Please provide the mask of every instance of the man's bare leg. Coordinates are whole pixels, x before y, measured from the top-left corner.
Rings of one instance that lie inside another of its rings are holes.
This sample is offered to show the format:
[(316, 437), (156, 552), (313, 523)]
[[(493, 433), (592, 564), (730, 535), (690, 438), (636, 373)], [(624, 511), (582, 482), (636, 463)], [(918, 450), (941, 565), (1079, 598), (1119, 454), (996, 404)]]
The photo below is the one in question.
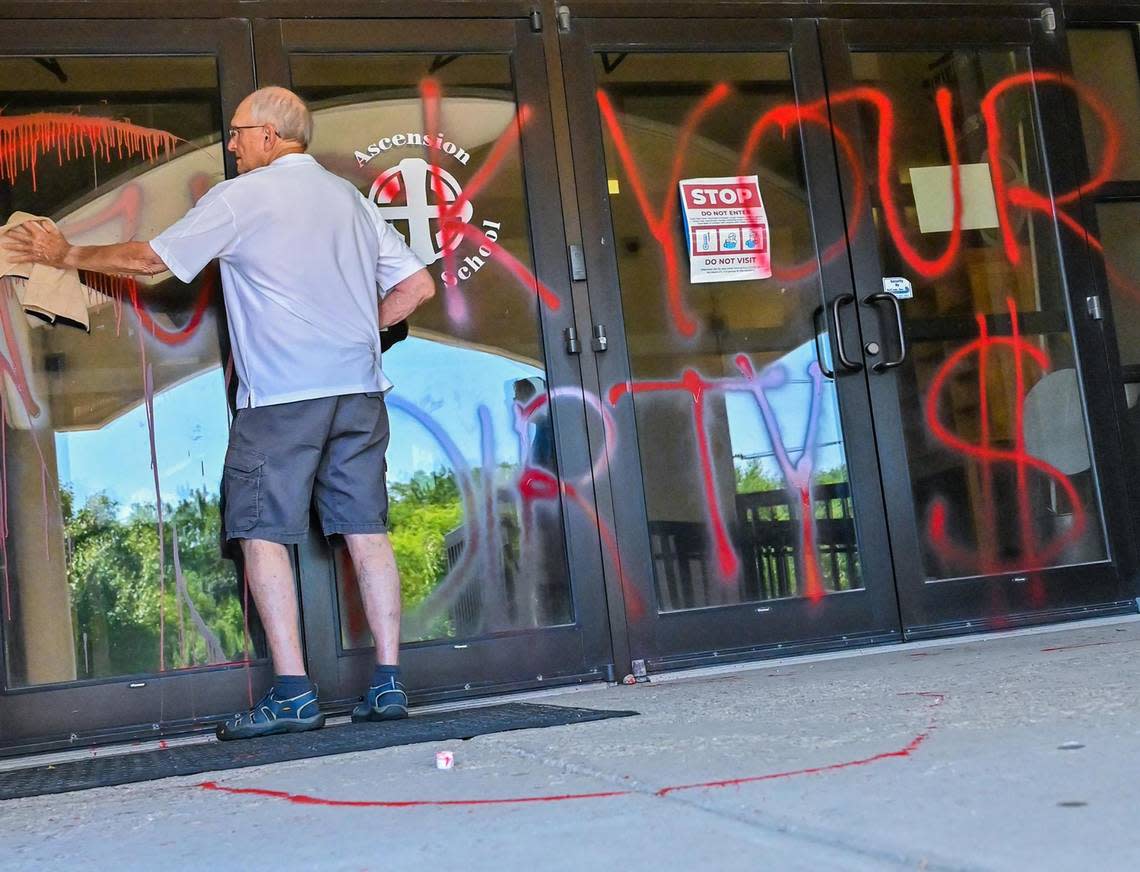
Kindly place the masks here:
[(375, 641), (376, 659), (377, 664), (394, 666), (398, 663), (401, 609), (400, 581), (394, 553), (388, 534), (345, 534), (344, 538), (352, 558), (367, 619)]
[(346, 534), (345, 538), (355, 569), (367, 619), (375, 641), (376, 665), (363, 701), (352, 712), (353, 721), (399, 719), (407, 716), (407, 697), (399, 678), (398, 666), (401, 604), (400, 580), (393, 550), (387, 534)]
[(216, 734), (221, 740), (242, 739), (285, 732), (298, 732), (321, 728), (326, 717), (320, 712), (314, 686), (306, 675), (300, 638), (299, 611), (293, 575), (286, 546), (263, 540), (241, 540), (245, 561), (246, 577), (266, 634), (276, 673), (272, 690), (248, 711), (237, 714), (217, 726)]
[(300, 639), (299, 612), (293, 573), (286, 546), (268, 541), (251, 539), (241, 541), (248, 581), (267, 639), (277, 675), (298, 676), (306, 674)]

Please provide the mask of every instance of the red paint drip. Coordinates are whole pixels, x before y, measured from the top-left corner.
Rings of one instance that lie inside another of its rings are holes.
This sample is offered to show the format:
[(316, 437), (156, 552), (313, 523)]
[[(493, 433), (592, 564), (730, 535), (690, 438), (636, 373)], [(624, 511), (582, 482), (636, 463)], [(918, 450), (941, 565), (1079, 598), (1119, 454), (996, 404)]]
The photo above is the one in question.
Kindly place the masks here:
[[(821, 265), (847, 255), (847, 242), (854, 238), (862, 220), (865, 197), (865, 178), (858, 152), (850, 136), (841, 128), (832, 124), (828, 116), (826, 100), (822, 99), (806, 105), (786, 104), (775, 107), (760, 117), (750, 131), (741, 155), (737, 171), (738, 175), (746, 175), (751, 167), (755, 152), (763, 138), (772, 130), (778, 130), (785, 140), (792, 125), (801, 125), (806, 122), (822, 127), (830, 133), (852, 172), (853, 203), (850, 212), (852, 219), (843, 237), (835, 240), (824, 249), (818, 258), (810, 258), (791, 267), (782, 267), (773, 258), (772, 271), (774, 280), (785, 283), (795, 283), (817, 275)], [(750, 221), (753, 231), (758, 230), (759, 222)]]
[(168, 132), (112, 119), (53, 113), (34, 113), (20, 116), (0, 116), (0, 176), (14, 185), (19, 174), (26, 171), (31, 173), (33, 191), (37, 185), (36, 168), (39, 157), (54, 150), (59, 163), (90, 154), (106, 161), (140, 155), (152, 163), (161, 152), (168, 160), (180, 139)]
[[(1103, 101), (1090, 90), (1065, 74), (1043, 71), (1034, 71), (1009, 76), (990, 89), (982, 100), (981, 111), (985, 122), (990, 169), (1005, 253), (1008, 261), (1015, 266), (1020, 264), (1021, 252), (1011, 225), (1009, 210), (1014, 192), (1024, 197), (1041, 196), (1024, 187), (1009, 188), (1001, 161), (1003, 133), (997, 112), (999, 100), (1011, 90), (1027, 87), (1033, 89), (1042, 84), (1056, 85), (1067, 89), (1090, 107), (1102, 125), (1105, 147), (1102, 163), (1089, 180), (1071, 191), (1057, 195), (1046, 210), (1047, 214), (1053, 214), (1052, 202), (1059, 206), (1073, 202), (1101, 187), (1112, 179), (1119, 154), (1120, 131), (1119, 125)], [(1058, 208), (1056, 213), (1059, 218), (1065, 214)]]
[(812, 501), (810, 487), (801, 487), (800, 493), (801, 552), (803, 556), (805, 581), (805, 596), (813, 603), (819, 602), (824, 597), (824, 592), (815, 544), (815, 533)]
[(591, 501), (582, 496), (571, 484), (562, 481), (561, 489), (583, 512), (598, 528), (603, 544), (612, 563), (616, 567), (628, 618), (636, 621), (644, 616), (646, 609), (643, 599), (627, 577), (621, 560), (617, 542), (612, 529), (597, 514)]

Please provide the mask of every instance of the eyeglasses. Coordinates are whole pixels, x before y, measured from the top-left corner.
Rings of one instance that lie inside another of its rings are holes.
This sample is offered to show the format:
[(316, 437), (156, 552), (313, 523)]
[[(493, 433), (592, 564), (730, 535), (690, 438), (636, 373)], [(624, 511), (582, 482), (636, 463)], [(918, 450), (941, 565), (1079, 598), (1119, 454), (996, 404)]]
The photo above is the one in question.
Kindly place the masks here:
[(228, 140), (232, 140), (237, 137), (240, 130), (248, 129), (261, 128), (268, 126), (267, 124), (257, 124), (253, 125), (235, 125), (230, 127), (228, 131)]

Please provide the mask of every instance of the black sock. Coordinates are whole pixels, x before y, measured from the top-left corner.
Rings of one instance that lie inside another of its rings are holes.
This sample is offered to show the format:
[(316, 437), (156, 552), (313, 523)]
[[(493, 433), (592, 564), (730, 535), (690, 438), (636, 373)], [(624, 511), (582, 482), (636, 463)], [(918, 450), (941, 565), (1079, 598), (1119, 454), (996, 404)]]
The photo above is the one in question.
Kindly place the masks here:
[(398, 665), (389, 665), (379, 664), (375, 666), (371, 681), (371, 686), (378, 687), (388, 683), (394, 684), (399, 680), (400, 674), (400, 669)]
[(276, 675), (274, 681), (275, 696), (280, 699), (290, 699), (315, 689), (308, 675), (301, 675)]

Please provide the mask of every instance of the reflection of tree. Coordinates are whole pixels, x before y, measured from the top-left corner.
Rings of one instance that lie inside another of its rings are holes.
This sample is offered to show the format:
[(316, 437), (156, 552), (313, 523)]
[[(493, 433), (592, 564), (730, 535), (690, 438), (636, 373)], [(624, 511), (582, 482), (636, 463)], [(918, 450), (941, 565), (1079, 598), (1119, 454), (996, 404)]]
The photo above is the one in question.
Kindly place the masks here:
[(391, 485), (389, 516), (390, 536), (401, 576), (403, 601), (406, 609), (413, 610), (428, 597), (447, 574), (448, 564), (444, 540), (446, 535), (463, 523), (462, 503), (454, 474), (437, 471), (418, 471), (408, 481)]
[[(158, 668), (160, 587), (158, 583), (159, 553), (154, 504), (134, 505), (124, 518), (116, 501), (101, 493), (91, 496), (83, 507), (75, 507), (73, 494), (65, 488), (61, 493), (69, 560), (68, 573), (75, 619), (77, 656), (83, 678), (151, 672)], [(164, 509), (168, 528), (177, 529), (178, 562), (181, 579), (176, 581), (174, 561), (166, 560), (167, 574), (165, 611), (168, 617), (188, 608), (179, 598), (179, 590), (192, 606), (180, 640), (176, 622), (168, 620), (164, 642), (166, 663), (176, 668), (244, 658), (244, 624), (238, 584), (231, 564), (219, 555), (219, 500), (199, 491)]]

